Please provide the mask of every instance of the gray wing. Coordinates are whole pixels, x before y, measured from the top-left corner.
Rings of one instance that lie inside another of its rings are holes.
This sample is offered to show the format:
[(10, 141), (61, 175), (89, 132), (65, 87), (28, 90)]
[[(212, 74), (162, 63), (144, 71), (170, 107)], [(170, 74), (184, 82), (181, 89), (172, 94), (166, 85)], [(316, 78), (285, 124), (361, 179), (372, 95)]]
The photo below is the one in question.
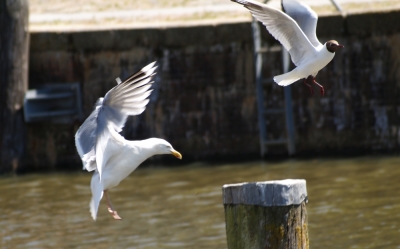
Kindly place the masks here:
[(314, 47), (321, 45), (321, 44), (316, 36), (316, 31), (318, 16), (310, 7), (296, 0), (282, 0), (282, 7), (285, 12), (296, 21), (299, 26), (304, 33), (308, 38)]
[(245, 6), (256, 19), (264, 24), (273, 37), (279, 41), (290, 53), (292, 61), (296, 66), (300, 64), (303, 59), (315, 55), (316, 51), (315, 47), (312, 45), (307, 37), (300, 28), (294, 19), (281, 11), (253, 0), (231, 0)]
[(148, 90), (153, 82), (152, 79), (155, 74), (155, 61), (142, 69), (138, 72), (131, 76), (123, 82), (120, 82), (107, 93), (104, 98), (100, 98), (95, 105), (95, 109), (78, 130), (75, 135), (75, 141), (77, 149), (83, 163), (83, 168), (89, 171), (98, 170), (100, 177), (105, 163), (110, 155), (110, 153), (104, 153), (111, 136), (110, 130), (120, 132), (124, 125), (128, 116), (141, 114), (145, 110), (146, 106), (149, 101), (147, 98), (150, 94), (152, 90)]

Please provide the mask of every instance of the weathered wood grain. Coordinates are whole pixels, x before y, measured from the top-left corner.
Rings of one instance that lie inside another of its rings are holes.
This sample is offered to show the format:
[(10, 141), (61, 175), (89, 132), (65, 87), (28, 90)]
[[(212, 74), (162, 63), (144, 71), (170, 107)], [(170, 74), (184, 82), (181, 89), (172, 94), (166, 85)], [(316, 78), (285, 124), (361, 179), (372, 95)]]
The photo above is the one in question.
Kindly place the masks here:
[(307, 217), (306, 205), (307, 199), (306, 183), (305, 180), (284, 180), (282, 181), (276, 181), (234, 184), (224, 185), (223, 190), (223, 198), (225, 214), (228, 249), (252, 249), (256, 248), (291, 249), (309, 249)]

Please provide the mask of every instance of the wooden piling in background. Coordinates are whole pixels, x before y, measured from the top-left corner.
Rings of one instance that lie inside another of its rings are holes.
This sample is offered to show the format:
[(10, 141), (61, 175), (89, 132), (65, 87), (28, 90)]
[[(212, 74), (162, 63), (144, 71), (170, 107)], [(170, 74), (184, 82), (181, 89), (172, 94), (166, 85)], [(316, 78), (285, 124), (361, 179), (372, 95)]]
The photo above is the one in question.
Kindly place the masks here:
[(28, 0), (1, 0), (0, 5), (0, 106), (0, 173), (13, 171), (16, 172), (24, 159), (26, 151), (26, 129), (22, 110), (24, 99), (24, 95), (28, 87), (29, 37), (30, 36), (28, 27), (29, 23), (29, 11)]
[(223, 186), (223, 200), (225, 212), (226, 228), (228, 249), (256, 249), (260, 248), (283, 249), (309, 249), (308, 228), (306, 206), (307, 199), (306, 180), (282, 180), (280, 181), (271, 181), (250, 183), (228, 184)]

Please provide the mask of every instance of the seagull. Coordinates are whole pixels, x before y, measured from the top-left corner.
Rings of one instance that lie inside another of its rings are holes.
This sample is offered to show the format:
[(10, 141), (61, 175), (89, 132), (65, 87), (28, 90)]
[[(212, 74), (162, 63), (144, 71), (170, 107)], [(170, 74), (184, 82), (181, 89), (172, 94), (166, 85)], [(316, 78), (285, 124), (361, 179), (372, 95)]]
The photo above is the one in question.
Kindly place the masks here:
[(278, 85), (287, 86), (304, 77), (304, 84), (309, 87), (312, 95), (315, 93), (309, 83), (313, 83), (320, 87), (320, 94), (324, 96), (324, 87), (315, 80), (317, 73), (329, 63), (333, 58), (337, 50), (345, 47), (334, 40), (330, 40), (323, 44), (320, 43), (316, 36), (316, 29), (318, 17), (316, 13), (308, 6), (296, 0), (282, 0), (282, 7), (287, 14), (279, 10), (253, 0), (231, 0), (234, 2), (241, 4), (250, 11), (254, 18), (263, 23), (274, 38), (278, 40), (291, 55), (291, 59), (296, 66), (296, 68), (289, 72), (284, 74), (275, 76), (273, 79)]
[(89, 171), (95, 171), (92, 177), (91, 182), (92, 199), (89, 205), (92, 218), (96, 220), (99, 204), (103, 196), (106, 196), (108, 210), (114, 219), (120, 220), (121, 218), (113, 206), (108, 195), (109, 189), (116, 186), (129, 175), (144, 161), (151, 156), (159, 154), (171, 154), (177, 158), (182, 159), (182, 155), (171, 146), (173, 145), (162, 139), (154, 138), (138, 141), (129, 141), (122, 137), (119, 133), (122, 129), (129, 115), (139, 115), (144, 111), (149, 101), (147, 98), (153, 90), (149, 90), (153, 82), (152, 79), (155, 74), (156, 67), (154, 61), (122, 82), (118, 77), (116, 80), (118, 84), (105, 94), (104, 98), (97, 99), (94, 110), (77, 131), (75, 135), (75, 142), (77, 150), (83, 162), (83, 169)]

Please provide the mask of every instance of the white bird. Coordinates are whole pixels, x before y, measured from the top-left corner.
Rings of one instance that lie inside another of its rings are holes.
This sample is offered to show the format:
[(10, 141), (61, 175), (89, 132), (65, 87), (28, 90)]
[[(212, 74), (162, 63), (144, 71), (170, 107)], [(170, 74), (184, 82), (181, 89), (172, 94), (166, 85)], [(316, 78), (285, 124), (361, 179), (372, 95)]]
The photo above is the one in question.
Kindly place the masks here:
[(170, 143), (162, 139), (156, 138), (152, 138), (140, 141), (129, 141), (124, 139), (119, 133), (122, 129), (128, 116), (141, 114), (145, 109), (149, 101), (148, 97), (153, 90), (149, 90), (153, 82), (152, 79), (155, 74), (155, 61), (131, 76), (123, 82), (118, 78), (116, 79), (118, 84), (105, 94), (105, 98), (99, 98), (96, 103), (95, 109), (76, 132), (75, 139), (76, 146), (83, 163), (83, 169), (90, 171), (95, 171), (91, 180), (91, 184), (92, 198), (90, 204), (90, 211), (93, 219), (96, 220), (99, 204), (104, 194), (107, 200), (108, 210), (115, 219), (121, 219), (112, 205), (108, 195), (108, 189), (116, 186), (139, 166), (143, 161), (152, 156), (158, 154), (171, 154), (180, 159), (183, 159), (181, 155), (178, 151), (174, 150)]
[(279, 10), (253, 0), (231, 0), (245, 6), (256, 19), (264, 24), (273, 37), (279, 41), (290, 53), (292, 61), (297, 67), (290, 72), (280, 75), (274, 77), (274, 80), (278, 85), (285, 86), (289, 85), (298, 80), (304, 78), (304, 82), (310, 89), (312, 94), (314, 94), (312, 87), (306, 82), (311, 82), (317, 84), (320, 88), (321, 95), (324, 95), (324, 87), (316, 82), (315, 77), (319, 71), (327, 65), (333, 58), (337, 49), (345, 47), (334, 40), (327, 41), (323, 46), (316, 37), (316, 29), (318, 17), (316, 13), (308, 6), (296, 0), (282, 0), (282, 6), (286, 14)]

